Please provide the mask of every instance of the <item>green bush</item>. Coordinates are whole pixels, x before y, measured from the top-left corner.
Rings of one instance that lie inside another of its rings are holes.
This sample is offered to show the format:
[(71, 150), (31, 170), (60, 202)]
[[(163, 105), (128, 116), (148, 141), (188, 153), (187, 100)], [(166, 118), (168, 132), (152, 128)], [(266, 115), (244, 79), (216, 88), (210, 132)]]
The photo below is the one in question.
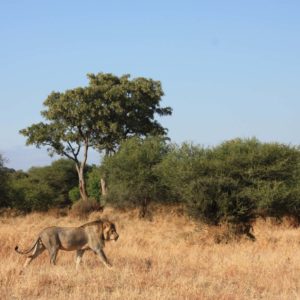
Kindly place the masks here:
[(26, 212), (36, 210), (44, 211), (53, 207), (63, 207), (69, 205), (71, 202), (69, 198), (69, 192), (73, 187), (78, 185), (77, 174), (73, 163), (68, 160), (60, 159), (52, 163), (52, 165), (44, 167), (32, 167), (27, 173), (21, 172), (15, 172), (10, 175), (10, 193), (11, 195), (10, 206), (14, 207)]
[(299, 148), (273, 143), (262, 143), (255, 139), (234, 139), (211, 149), (187, 144), (183, 144), (181, 147), (175, 146), (162, 161), (159, 167), (162, 183), (168, 186), (174, 197), (181, 200), (185, 203), (190, 214), (209, 223), (217, 224), (222, 221), (234, 224), (249, 223), (256, 218), (257, 214), (263, 212), (267, 215), (280, 217), (285, 215), (296, 216), (300, 215), (299, 171), (300, 161)]
[(164, 158), (158, 167), (159, 174), (162, 184), (167, 186), (169, 191), (169, 198), (174, 200), (180, 201), (185, 203), (188, 211), (195, 218), (200, 219), (208, 223), (217, 224), (222, 216), (219, 205), (221, 194), (221, 192), (216, 184), (219, 182), (213, 176), (217, 167), (216, 162), (213, 157), (212, 150), (190, 144), (185, 143), (180, 147), (174, 145), (171, 150)]
[(284, 216), (290, 216), (299, 219), (300, 215), (300, 188), (299, 184), (300, 180), (300, 153), (299, 148), (275, 143), (262, 145), (260, 155), (257, 159), (256, 178), (257, 178), (255, 191), (257, 195), (259, 211), (266, 215), (280, 218)]
[(126, 206), (141, 207), (140, 214), (142, 217), (147, 213), (148, 204), (152, 201), (165, 201), (166, 187), (161, 184), (156, 168), (168, 151), (168, 147), (164, 139), (160, 137), (151, 137), (144, 139), (134, 137), (123, 142), (120, 147), (118, 152), (111, 156), (105, 157), (101, 168), (106, 177), (108, 185), (108, 194), (107, 201), (117, 206), (122, 207)]
[[(298, 185), (300, 178), (300, 154), (297, 148), (286, 145), (275, 143), (261, 143), (255, 139), (247, 140), (236, 139), (225, 143), (215, 148), (216, 154), (223, 163), (223, 171), (238, 184), (237, 195), (237, 200), (246, 202), (249, 209), (248, 213), (257, 207), (257, 213), (264, 212), (265, 215), (272, 216), (281, 217), (285, 215), (296, 216), (300, 214), (300, 197)], [(228, 212), (233, 212), (232, 204), (234, 198), (229, 201), (225, 202), (224, 211), (228, 216)], [(240, 210), (243, 215), (247, 215), (247, 211)], [(235, 213), (237, 221), (239, 219), (239, 214)], [(233, 206), (239, 207), (239, 202)], [(231, 198), (234, 193), (230, 192)]]
[(2, 155), (0, 153), (0, 208), (9, 206), (9, 180), (8, 182), (9, 176), (9, 170), (5, 168), (4, 163), (5, 160), (4, 159)]
[(55, 193), (51, 187), (47, 183), (43, 182), (32, 182), (30, 177), (24, 177), (12, 183), (12, 188), (14, 192), (14, 196), (12, 200), (12, 206), (22, 211), (28, 212), (33, 211), (45, 211), (54, 206), (53, 204), (53, 200), (55, 197)]
[(87, 174), (87, 189), (88, 195), (92, 198), (97, 199), (95, 200), (100, 201), (101, 195), (101, 182), (100, 184), (101, 179), (104, 175), (102, 176), (101, 170), (99, 167), (93, 166), (89, 172)]
[(79, 187), (77, 186), (75, 187), (74, 187), (70, 190), (68, 194), (69, 196), (69, 198), (73, 204), (74, 203), (77, 202), (80, 198), (80, 194)]

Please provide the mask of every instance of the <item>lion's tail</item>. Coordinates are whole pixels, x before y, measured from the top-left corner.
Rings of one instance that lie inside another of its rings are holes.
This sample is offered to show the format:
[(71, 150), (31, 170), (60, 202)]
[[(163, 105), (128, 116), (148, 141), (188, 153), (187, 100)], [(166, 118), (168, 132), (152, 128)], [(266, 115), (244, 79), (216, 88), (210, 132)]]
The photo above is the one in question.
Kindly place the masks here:
[(25, 255), (23, 254), (27, 254), (32, 251), (39, 241), (40, 239), (40, 238), (39, 236), (35, 242), (34, 242), (33, 246), (29, 249), (24, 251), (20, 251), (18, 245), (15, 247), (15, 251), (20, 254)]

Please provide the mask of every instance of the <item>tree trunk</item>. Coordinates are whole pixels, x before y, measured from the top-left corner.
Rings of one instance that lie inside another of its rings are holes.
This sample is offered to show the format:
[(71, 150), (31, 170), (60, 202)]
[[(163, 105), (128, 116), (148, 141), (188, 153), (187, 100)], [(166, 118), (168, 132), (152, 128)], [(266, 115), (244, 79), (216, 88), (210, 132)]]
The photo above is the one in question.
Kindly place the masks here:
[(81, 164), (79, 167), (76, 163), (76, 169), (78, 174), (79, 182), (79, 190), (81, 198), (85, 201), (89, 200), (88, 199), (88, 196), (86, 190), (85, 180), (84, 175), (84, 168)]
[(101, 189), (101, 194), (104, 196), (108, 195), (107, 194), (107, 189), (105, 180), (102, 178), (100, 179)]
[(146, 216), (147, 212), (149, 199), (146, 196), (142, 202), (141, 208), (139, 213), (139, 217), (142, 218), (144, 218)]
[(88, 201), (88, 195), (86, 191), (86, 188), (84, 175), (84, 171), (86, 164), (87, 160), (88, 146), (88, 140), (85, 141), (84, 150), (84, 157), (81, 163), (80, 164), (77, 160), (76, 165), (76, 169), (78, 174), (79, 182), (79, 187), (80, 195), (83, 201)]

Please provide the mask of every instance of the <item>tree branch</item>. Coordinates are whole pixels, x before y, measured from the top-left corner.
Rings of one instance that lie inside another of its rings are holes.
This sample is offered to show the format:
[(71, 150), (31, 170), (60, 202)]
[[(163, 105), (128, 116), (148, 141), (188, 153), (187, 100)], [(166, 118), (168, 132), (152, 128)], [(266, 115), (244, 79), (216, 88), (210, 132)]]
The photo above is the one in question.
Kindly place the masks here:
[(64, 151), (62, 151), (63, 155), (77, 163), (78, 163), (78, 161), (77, 157), (73, 157), (66, 152)]
[(67, 143), (71, 150), (74, 157), (75, 160), (76, 158), (76, 161), (80, 150), (80, 146), (79, 144), (76, 153), (70, 142), (68, 140)]

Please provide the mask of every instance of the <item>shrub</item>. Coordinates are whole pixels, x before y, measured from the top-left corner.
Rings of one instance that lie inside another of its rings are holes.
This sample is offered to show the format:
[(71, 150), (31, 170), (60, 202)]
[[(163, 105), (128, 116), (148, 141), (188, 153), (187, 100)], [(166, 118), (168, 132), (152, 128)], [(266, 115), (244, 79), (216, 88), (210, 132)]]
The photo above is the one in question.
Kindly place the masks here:
[(87, 174), (87, 189), (88, 195), (92, 198), (97, 199), (95, 200), (100, 201), (101, 195), (101, 183), (100, 183), (102, 176), (101, 170), (99, 167), (93, 166), (89, 172)]
[(158, 167), (160, 178), (163, 184), (169, 188), (170, 194), (169, 198), (185, 203), (189, 214), (198, 219), (213, 224), (217, 224), (222, 216), (222, 212), (220, 211), (219, 202), (221, 196), (220, 191), (216, 185), (217, 182), (213, 176), (216, 167), (216, 163), (213, 159), (212, 153), (210, 149), (205, 149), (202, 147), (185, 143), (180, 147), (173, 145), (172, 149), (164, 158)]
[(25, 212), (35, 211), (45, 211), (52, 207), (53, 207), (53, 199), (55, 199), (55, 193), (47, 183), (43, 182), (32, 182), (30, 177), (25, 177), (18, 180), (12, 182), (12, 188), (14, 192), (14, 196), (11, 202), (13, 207)]
[(87, 201), (85, 201), (81, 199), (81, 200), (78, 201), (74, 203), (71, 209), (70, 215), (81, 219), (87, 218), (89, 214), (95, 211), (103, 211), (103, 207), (101, 206), (99, 202), (94, 199), (90, 199)]
[(68, 194), (69, 198), (70, 199), (72, 203), (74, 203), (80, 199), (80, 195), (79, 188), (77, 185), (76, 187), (74, 187), (70, 190)]
[(61, 159), (53, 162), (50, 166), (42, 167), (32, 167), (27, 173), (18, 171), (11, 173), (9, 178), (10, 186), (10, 205), (19, 209), (27, 212), (35, 210), (44, 211), (53, 207), (63, 207), (69, 205), (71, 202), (69, 198), (69, 191), (78, 184), (76, 171), (73, 163), (68, 160)]
[(107, 201), (118, 207), (130, 206), (135, 207), (140, 207), (140, 217), (146, 216), (148, 206), (151, 201), (164, 201), (166, 191), (166, 187), (161, 184), (156, 168), (169, 149), (164, 138), (158, 137), (149, 137), (145, 139), (134, 137), (123, 142), (120, 147), (117, 153), (112, 156), (105, 157), (101, 168), (103, 173), (107, 175), (108, 189), (108, 194)]
[[(300, 216), (300, 195), (299, 190), (300, 170), (300, 157), (298, 148), (280, 144), (272, 143), (268, 144), (262, 143), (255, 139), (234, 139), (211, 149), (184, 143), (181, 147), (174, 146), (159, 165), (160, 174), (162, 183), (168, 186), (175, 198), (180, 199), (185, 203), (189, 213), (196, 218), (212, 224), (218, 224), (222, 221), (231, 224), (230, 228), (240, 228), (240, 224), (246, 224), (248, 228), (259, 212), (263, 211), (268, 215), (279, 217), (285, 215)], [(234, 230), (240, 233), (241, 230)]]
[(3, 207), (8, 207), (9, 205), (9, 184), (8, 180), (10, 171), (9, 169), (5, 168), (4, 164), (5, 160), (1, 154), (0, 155), (0, 208)]

